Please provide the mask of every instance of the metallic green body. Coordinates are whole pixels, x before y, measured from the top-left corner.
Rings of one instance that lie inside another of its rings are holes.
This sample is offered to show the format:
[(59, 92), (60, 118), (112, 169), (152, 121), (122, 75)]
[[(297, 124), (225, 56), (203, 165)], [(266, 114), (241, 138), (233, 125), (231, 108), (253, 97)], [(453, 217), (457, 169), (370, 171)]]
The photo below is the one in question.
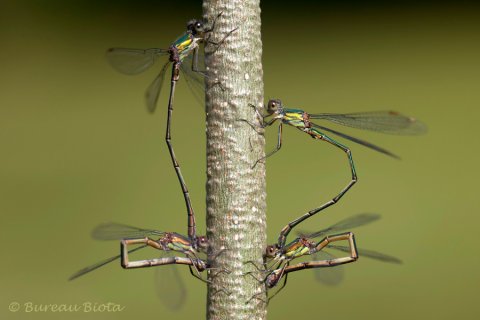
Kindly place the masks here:
[(282, 116), (281, 121), (286, 124), (290, 125), (308, 134), (315, 139), (321, 139), (325, 135), (317, 129), (311, 127), (308, 121), (308, 114), (303, 111), (304, 110), (298, 109), (290, 109), (284, 108), (281, 114)]
[(307, 254), (310, 252), (309, 242), (302, 238), (297, 238), (289, 244), (285, 246), (283, 255), (287, 258), (293, 259)]
[(305, 112), (303, 110), (297, 109), (283, 109), (283, 111), (281, 121), (286, 124), (291, 125), (298, 128), (302, 130), (307, 127), (306, 126), (304, 120), (304, 116)]
[(179, 252), (190, 251), (194, 251), (190, 241), (182, 236), (178, 234), (172, 234), (171, 237), (170, 241), (167, 245), (168, 248), (175, 251), (181, 251)]
[(177, 50), (179, 57), (180, 61), (181, 61), (187, 56), (198, 46), (197, 41), (191, 33), (187, 32), (180, 37), (172, 44)]

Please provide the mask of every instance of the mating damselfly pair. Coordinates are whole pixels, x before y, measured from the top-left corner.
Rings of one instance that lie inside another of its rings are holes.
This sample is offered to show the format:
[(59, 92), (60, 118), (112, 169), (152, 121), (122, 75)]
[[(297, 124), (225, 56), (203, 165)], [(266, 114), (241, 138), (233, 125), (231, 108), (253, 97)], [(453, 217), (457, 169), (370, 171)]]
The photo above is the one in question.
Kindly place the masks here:
[[(243, 119), (255, 130), (268, 127), (279, 121), (277, 140), (277, 147), (263, 158), (259, 159), (254, 163), (253, 167), (280, 150), (282, 145), (283, 124), (290, 125), (304, 132), (314, 139), (325, 141), (343, 151), (347, 156), (351, 174), (351, 180), (335, 197), (320, 206), (309, 211), (287, 224), (280, 232), (277, 243), (266, 248), (264, 271), (266, 275), (262, 280), (267, 290), (274, 288), (283, 277), (284, 283), (278, 292), (285, 286), (288, 274), (295, 271), (312, 268), (321, 268), (320, 275), (325, 267), (335, 267), (356, 261), (359, 256), (364, 256), (388, 262), (399, 263), (398, 259), (371, 251), (357, 250), (353, 233), (349, 232), (325, 237), (319, 242), (312, 242), (312, 239), (326, 234), (324, 230), (305, 237), (300, 237), (287, 244), (286, 241), (290, 231), (301, 223), (327, 208), (337, 203), (358, 180), (358, 178), (350, 148), (330, 137), (326, 133), (333, 134), (394, 158), (399, 157), (385, 149), (366, 141), (313, 122), (310, 120), (324, 120), (344, 126), (390, 134), (405, 135), (418, 135), (426, 132), (426, 127), (422, 122), (394, 111), (379, 111), (359, 113), (341, 114), (328, 113), (310, 114), (300, 109), (293, 109), (285, 107), (280, 99), (270, 99), (266, 106), (263, 113), (255, 106), (250, 104), (261, 122), (256, 124)], [(342, 258), (329, 257), (325, 250), (327, 248), (335, 248), (350, 254)], [(305, 255), (315, 255), (314, 261), (300, 263), (292, 266), (290, 261)], [(338, 241), (348, 241), (347, 247), (330, 244)], [(274, 266), (267, 266), (267, 261), (275, 261)], [(325, 230), (336, 231), (335, 226)], [(356, 227), (355, 222), (350, 227)], [(360, 218), (359, 224), (363, 223)]]
[[(221, 46), (236, 29), (231, 30), (218, 42), (210, 40), (219, 14), (209, 28), (200, 20), (193, 20), (188, 23), (186, 32), (170, 45), (169, 49), (139, 49), (113, 48), (107, 51), (107, 57), (114, 68), (125, 74), (137, 74), (149, 69), (159, 58), (168, 56), (168, 60), (148, 88), (146, 96), (148, 110), (154, 112), (168, 67), (172, 65), (170, 81), (171, 85), (167, 110), (167, 129), (165, 139), (176, 174), (182, 190), (187, 210), (187, 237), (173, 232), (163, 232), (115, 224), (104, 225), (98, 229), (96, 234), (100, 237), (121, 241), (121, 254), (81, 270), (71, 278), (75, 278), (118, 259), (124, 268), (133, 268), (180, 264), (188, 265), (192, 275), (204, 281), (200, 272), (214, 270), (204, 257), (208, 250), (208, 240), (204, 237), (196, 235), (195, 215), (190, 199), (190, 195), (172, 146), (171, 123), (176, 84), (183, 71), (187, 83), (195, 94), (204, 92), (204, 80), (209, 77), (206, 71), (199, 68), (199, 60), (203, 59), (199, 44)], [(365, 141), (324, 126), (313, 123), (311, 120), (325, 120), (345, 126), (393, 134), (419, 134), (425, 132), (426, 128), (421, 122), (393, 111), (340, 114), (323, 113), (319, 114), (310, 114), (302, 110), (286, 108), (279, 99), (271, 99), (263, 112), (253, 105), (261, 123), (249, 123), (254, 129), (270, 127), (279, 119), (277, 147), (264, 158), (259, 159), (251, 165), (254, 167), (278, 151), (282, 145), (283, 124), (288, 124), (306, 133), (312, 138), (325, 141), (343, 151), (347, 156), (352, 177), (348, 184), (333, 198), (320, 206), (311, 210), (290, 222), (282, 229), (276, 243), (268, 246), (265, 252), (264, 277), (258, 280), (269, 290), (275, 287), (283, 277), (286, 283), (288, 273), (300, 270), (313, 268), (334, 267), (338, 270), (340, 265), (355, 261), (361, 255), (388, 262), (399, 262), (396, 258), (372, 251), (357, 249), (354, 235), (345, 228), (341, 234), (329, 234), (340, 229), (334, 227), (304, 236), (299, 237), (287, 244), (287, 238), (292, 229), (314, 215), (338, 202), (358, 180), (350, 148), (331, 138), (325, 133), (332, 134), (390, 156), (397, 157), (387, 150)], [(182, 255), (133, 261), (129, 260), (129, 254), (146, 247), (156, 248), (163, 254), (174, 252)], [(326, 249), (340, 250), (349, 254), (343, 257), (328, 256)], [(291, 261), (307, 255), (314, 257), (312, 261), (291, 265)], [(345, 240), (349, 246), (342, 246), (332, 243)], [(114, 231), (115, 236), (105, 236), (106, 230)], [(129, 250), (128, 245), (140, 246)], [(221, 82), (211, 79), (222, 88)], [(230, 272), (230, 270), (221, 270), (217, 272)], [(351, 228), (358, 226), (352, 223)], [(158, 239), (150, 238), (157, 235)], [(313, 240), (322, 237), (320, 241)]]

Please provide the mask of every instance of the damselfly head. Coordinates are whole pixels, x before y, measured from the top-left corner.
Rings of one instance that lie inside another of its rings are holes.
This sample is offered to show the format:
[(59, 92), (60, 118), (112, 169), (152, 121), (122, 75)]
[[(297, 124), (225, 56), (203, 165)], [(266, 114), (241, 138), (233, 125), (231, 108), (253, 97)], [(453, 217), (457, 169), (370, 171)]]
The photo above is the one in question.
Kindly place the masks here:
[(193, 36), (201, 36), (205, 31), (205, 27), (203, 22), (198, 20), (190, 20), (187, 24), (187, 30), (191, 32)]
[(271, 114), (278, 113), (282, 108), (282, 104), (281, 100), (277, 99), (271, 99), (268, 101), (267, 108), (267, 113), (271, 115)]
[(275, 258), (279, 250), (277, 246), (278, 245), (268, 245), (266, 248), (265, 256), (269, 258)]
[(206, 252), (208, 248), (208, 241), (206, 237), (207, 236), (198, 236), (197, 239), (197, 245), (200, 250)]

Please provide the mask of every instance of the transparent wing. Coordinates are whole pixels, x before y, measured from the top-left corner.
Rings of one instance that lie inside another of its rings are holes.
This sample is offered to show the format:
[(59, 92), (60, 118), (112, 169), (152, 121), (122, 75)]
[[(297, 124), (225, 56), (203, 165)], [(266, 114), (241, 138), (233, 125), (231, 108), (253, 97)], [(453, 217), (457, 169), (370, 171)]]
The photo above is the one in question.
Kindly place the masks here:
[(304, 237), (309, 238), (315, 238), (323, 236), (329, 233), (343, 231), (347, 231), (354, 228), (369, 224), (380, 219), (382, 215), (373, 213), (362, 213), (350, 217), (338, 222), (335, 224), (329, 227), (307, 235)]
[[(315, 268), (315, 276), (316, 280), (326, 285), (330, 286), (334, 286), (338, 285), (343, 281), (345, 272), (343, 265), (339, 265), (335, 266), (322, 268)], [(323, 250), (322, 250), (312, 255), (312, 260), (316, 261), (327, 260), (331, 260), (336, 258), (335, 256)]]
[(160, 49), (156, 48), (146, 49), (115, 48), (114, 48), (107, 49), (106, 55), (108, 60), (114, 69), (120, 72), (125, 74), (132, 75), (140, 73), (144, 71), (150, 67), (154, 64), (158, 57), (168, 55), (168, 50)]
[[(384, 262), (389, 263), (402, 264), (401, 260), (395, 257), (378, 252), (370, 250), (356, 248), (360, 257), (366, 257)], [(339, 250), (345, 252), (350, 252), (350, 248), (348, 246), (332, 245), (328, 245), (328, 247), (334, 249)]]
[[(68, 280), (70, 281), (75, 279), (85, 274), (95, 270), (116, 260), (120, 258), (121, 256), (122, 255), (117, 255), (110, 258), (101, 261), (97, 263), (82, 269), (73, 274)], [(132, 253), (136, 251), (146, 247), (148, 245), (143, 245), (136, 248), (129, 250), (128, 253)]]
[(183, 268), (181, 266), (173, 264), (171, 265), (166, 265), (156, 268), (155, 273), (155, 287), (158, 296), (164, 305), (169, 309), (173, 311), (178, 310), (182, 308), (186, 300), (187, 294), (187, 289), (184, 282), (181, 278), (179, 272), (179, 268)]
[(193, 54), (188, 55), (182, 62), (180, 66), (182, 71), (185, 76), (185, 80), (188, 86), (195, 98), (198, 103), (203, 107), (205, 103), (205, 79), (207, 76), (205, 73), (205, 66), (204, 55), (202, 50), (198, 49), (197, 66), (197, 70), (200, 70), (201, 72), (194, 71), (192, 68), (195, 55)]
[(123, 224), (115, 223), (106, 223), (98, 226), (93, 230), (91, 234), (94, 239), (99, 240), (118, 240), (126, 238), (140, 238), (148, 236), (161, 236), (165, 234), (164, 232), (156, 230), (150, 229), (144, 229), (136, 227)]
[(167, 69), (171, 62), (167, 62), (163, 67), (159, 74), (157, 76), (149, 86), (146, 92), (146, 100), (147, 108), (150, 113), (152, 113), (155, 111), (158, 100), (163, 84), (165, 78), (165, 74)]
[(338, 124), (355, 128), (380, 132), (389, 134), (410, 135), (416, 135), (425, 133), (427, 129), (426, 125), (414, 118), (402, 115), (400, 113), (393, 111), (377, 111), (373, 112), (356, 113), (342, 114), (332, 114), (328, 113), (316, 114), (311, 114), (310, 119), (318, 119), (327, 120)]
[(321, 130), (329, 132), (341, 137), (359, 144), (384, 154), (390, 156), (394, 158), (400, 159), (398, 156), (389, 151), (385, 149), (368, 142), (348, 135), (329, 128), (315, 124), (311, 123), (312, 126)]

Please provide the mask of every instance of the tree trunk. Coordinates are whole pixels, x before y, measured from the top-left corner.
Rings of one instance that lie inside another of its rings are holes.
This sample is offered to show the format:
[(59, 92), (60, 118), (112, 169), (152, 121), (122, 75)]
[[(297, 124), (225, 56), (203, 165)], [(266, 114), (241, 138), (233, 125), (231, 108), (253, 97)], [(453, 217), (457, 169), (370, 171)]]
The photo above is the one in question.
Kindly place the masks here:
[[(204, 0), (204, 19), (211, 24), (218, 14), (223, 13), (217, 20), (211, 41), (219, 41), (230, 31), (237, 28), (218, 49), (213, 45), (206, 46), (206, 65), (208, 73), (206, 100), (207, 124), (207, 234), (212, 251), (208, 256), (213, 268), (209, 274), (207, 310), (207, 319), (266, 319), (265, 286), (251, 276), (243, 274), (256, 269), (246, 261), (252, 261), (261, 266), (264, 249), (266, 245), (266, 196), (265, 167), (262, 163), (251, 169), (256, 160), (264, 156), (265, 139), (246, 123), (238, 120), (245, 119), (253, 123), (259, 123), (254, 111), (248, 104), (263, 105), (263, 74), (261, 60), (262, 51), (260, 9), (259, 0)], [(255, 276), (260, 279), (261, 274), (257, 272)], [(229, 274), (220, 270), (229, 270)]]

